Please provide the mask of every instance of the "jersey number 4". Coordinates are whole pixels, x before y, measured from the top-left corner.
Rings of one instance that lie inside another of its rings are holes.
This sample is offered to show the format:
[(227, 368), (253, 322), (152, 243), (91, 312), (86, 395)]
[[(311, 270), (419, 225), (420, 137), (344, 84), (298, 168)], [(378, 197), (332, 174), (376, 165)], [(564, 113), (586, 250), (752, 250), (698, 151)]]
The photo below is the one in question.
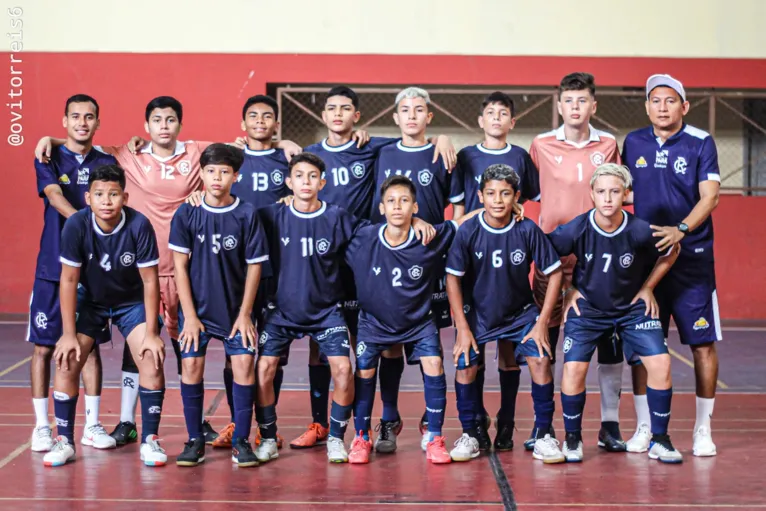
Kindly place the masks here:
[(104, 254), (99, 264), (106, 272), (110, 271), (112, 267), (110, 262), (109, 260), (109, 256), (108, 254)]

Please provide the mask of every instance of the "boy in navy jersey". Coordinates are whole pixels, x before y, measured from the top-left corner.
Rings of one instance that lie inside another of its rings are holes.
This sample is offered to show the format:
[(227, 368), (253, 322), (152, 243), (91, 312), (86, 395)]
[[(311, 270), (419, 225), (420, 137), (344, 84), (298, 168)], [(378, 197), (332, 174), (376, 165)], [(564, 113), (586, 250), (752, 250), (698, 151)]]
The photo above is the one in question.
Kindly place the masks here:
[(252, 420), (255, 390), (254, 356), (257, 336), (252, 318), (261, 272), (261, 263), (268, 260), (266, 240), (254, 206), (231, 195), (232, 184), (237, 180), (244, 158), (240, 150), (224, 144), (212, 144), (201, 154), (200, 163), (206, 192), (200, 209), (184, 203), (176, 212), (171, 225), (170, 248), (174, 251), (175, 273), (181, 305), (179, 320), (182, 331), (179, 338), (183, 356), (181, 391), (189, 440), (175, 462), (181, 466), (195, 466), (205, 459), (205, 440), (201, 426), (203, 412), (205, 355), (211, 339), (222, 340), (226, 355), (232, 366), (235, 427), (232, 437), (232, 461), (243, 467), (257, 466), (258, 461), (248, 440)]
[[(159, 336), (159, 287), (158, 272), (159, 254), (153, 228), (148, 219), (140, 213), (123, 205), (127, 200), (124, 171), (117, 165), (104, 165), (90, 173), (86, 201), (90, 207), (74, 214), (66, 221), (62, 235), (60, 260), (62, 264), (60, 296), (63, 334), (56, 346), (54, 356), (57, 366), (54, 385), (54, 407), (59, 436), (51, 450), (44, 457), (45, 466), (59, 466), (75, 459), (73, 436), (80, 372), (87, 356), (100, 333), (108, 327), (110, 320), (118, 328), (139, 362), (139, 392), (142, 410), (142, 441), (139, 458), (148, 466), (163, 466), (168, 459), (157, 438), (165, 389), (163, 366), (165, 355), (163, 342)], [(83, 285), (85, 292), (78, 300), (77, 282)]]
[(613, 332), (620, 336), (626, 351), (640, 357), (649, 374), (647, 397), (651, 414), (652, 443), (649, 449), (649, 457), (668, 463), (680, 463), (683, 456), (673, 447), (667, 432), (671, 409), (672, 385), (668, 348), (664, 341), (654, 289), (678, 257), (679, 245), (673, 245), (661, 256), (649, 224), (621, 209), (631, 187), (631, 178), (627, 168), (609, 162), (597, 168), (590, 181), (595, 208), (554, 230), (549, 236), (560, 256), (574, 254), (577, 258), (572, 288), (566, 291), (565, 329), (563, 350), (565, 358), (561, 387), (561, 398), (566, 437), (562, 450), (568, 462), (580, 462), (583, 458), (581, 427), (585, 401), (585, 379), (591, 357), (601, 336)]
[[(91, 96), (77, 94), (67, 99), (63, 123), (68, 133), (65, 144), (53, 149), (47, 163), (35, 160), (38, 194), (44, 201), (44, 225), (41, 237), (31, 301), (27, 341), (35, 344), (31, 365), (31, 389), (36, 422), (31, 441), (31, 450), (37, 452), (49, 451), (53, 444), (48, 413), (48, 395), (50, 384), (50, 363), (56, 343), (63, 333), (59, 303), (59, 282), (62, 266), (59, 261), (61, 232), (66, 219), (86, 206), (85, 199), (90, 171), (101, 165), (115, 164), (116, 160), (93, 145), (93, 138), (100, 125), (98, 104)], [(88, 358), (83, 370), (83, 381), (85, 389), (86, 423), (81, 443), (103, 449), (112, 448), (117, 445), (99, 422), (101, 363), (100, 352), (96, 348)], [(107, 331), (99, 335), (109, 340), (111, 332)]]
[[(464, 192), (463, 202), (454, 205), (454, 218), (459, 218), (464, 214), (482, 208), (479, 191), (484, 171), (492, 164), (504, 164), (510, 166), (519, 177), (520, 201), (538, 200), (540, 194), (537, 169), (526, 150), (507, 142), (508, 135), (515, 125), (515, 110), (513, 101), (507, 94), (498, 91), (490, 94), (483, 101), (478, 122), (484, 133), (484, 142), (463, 148), (458, 154), (458, 162), (453, 177), (458, 191)], [(484, 406), (483, 393), (485, 373), (484, 356), (484, 344), (480, 345), (478, 368), (475, 383), (478, 395), (477, 416), (477, 439), (481, 450), (488, 450), (491, 445), (488, 429), (491, 422)], [(503, 358), (504, 369), (498, 369), (502, 383), (501, 390), (510, 396), (518, 392), (520, 372), (514, 358), (514, 343), (499, 343), (499, 357)], [(498, 429), (495, 445), (495, 450), (509, 450), (512, 446), (512, 436), (513, 428)], [(509, 409), (505, 412), (515, 415), (515, 409)], [(510, 398), (507, 402), (516, 401)], [(514, 420), (512, 416), (508, 424)]]
[[(553, 246), (536, 224), (527, 218), (518, 222), (513, 218), (513, 208), (520, 195), (520, 177), (509, 165), (493, 163), (483, 173), (478, 193), (485, 209), (462, 226), (449, 252), (447, 267), (447, 288), (457, 329), (457, 338), (453, 352), (457, 370), (455, 383), (458, 413), (463, 429), (463, 434), (451, 452), (453, 461), (467, 461), (478, 456), (480, 452), (477, 429), (478, 394), (483, 391), (476, 383), (480, 346), (495, 340), (512, 347), (501, 351), (510, 352), (511, 364), (515, 366), (513, 352), (525, 357), (531, 373), (537, 437), (533, 456), (547, 463), (560, 463), (565, 461), (556, 441), (548, 433), (553, 417), (554, 393), (547, 326), (561, 286), (561, 262)], [(518, 371), (508, 371), (506, 361), (500, 357), (501, 410), (498, 414), (498, 431), (513, 431), (516, 392), (506, 392), (508, 376), (515, 372), (518, 390)], [(532, 260), (550, 280), (542, 310), (536, 306), (529, 281)], [(503, 290), (498, 293), (486, 293), (491, 289)]]
[[(660, 249), (681, 241), (681, 250), (678, 260), (657, 288), (657, 299), (660, 305), (661, 320), (666, 338), (672, 316), (677, 327), (681, 343), (690, 346), (693, 354), (696, 380), (696, 419), (693, 436), (693, 455), (698, 456), (714, 456), (717, 452), (711, 433), (711, 419), (714, 407), (718, 370), (716, 344), (722, 337), (715, 278), (713, 221), (711, 215), (719, 200), (720, 178), (716, 145), (710, 134), (684, 123), (684, 117), (690, 108), (682, 83), (668, 75), (652, 75), (646, 83), (646, 109), (652, 125), (627, 134), (623, 148), (623, 160), (630, 170), (634, 181), (633, 198), (636, 216), (653, 224)], [(629, 452), (644, 452), (649, 448), (650, 440), (646, 387), (646, 371), (638, 364), (633, 366), (634, 399), (638, 422), (637, 432), (626, 445)]]

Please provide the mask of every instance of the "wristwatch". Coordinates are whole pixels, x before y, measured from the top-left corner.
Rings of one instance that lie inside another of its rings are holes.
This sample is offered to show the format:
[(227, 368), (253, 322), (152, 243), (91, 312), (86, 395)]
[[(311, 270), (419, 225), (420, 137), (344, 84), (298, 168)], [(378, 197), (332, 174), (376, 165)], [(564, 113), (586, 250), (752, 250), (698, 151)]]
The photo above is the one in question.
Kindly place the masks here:
[(677, 227), (679, 231), (686, 235), (687, 234), (689, 233), (689, 229), (688, 225), (682, 222), (683, 223), (678, 224)]

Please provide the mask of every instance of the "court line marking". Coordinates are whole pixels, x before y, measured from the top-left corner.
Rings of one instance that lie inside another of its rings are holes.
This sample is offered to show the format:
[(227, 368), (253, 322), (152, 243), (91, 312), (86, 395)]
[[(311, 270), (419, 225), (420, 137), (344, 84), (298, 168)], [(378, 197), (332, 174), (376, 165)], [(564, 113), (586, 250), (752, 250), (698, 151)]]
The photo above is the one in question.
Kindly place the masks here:
[[(668, 346), (668, 350), (671, 355), (689, 367), (694, 369), (694, 363), (690, 360)], [(725, 390), (729, 389), (729, 386), (719, 379), (718, 378), (717, 384), (721, 389)]]
[[(0, 461), (0, 469), (1, 469), (31, 447), (31, 439), (25, 443), (20, 445)], [(48, 425), (52, 429), (55, 425), (55, 419)]]
[(23, 359), (9, 367), (1, 371), (0, 372), (0, 378), (29, 362), (32, 358), (32, 356), (30, 356), (24, 359)]
[(493, 449), (488, 456), (489, 463), (494, 477), (503, 501), (503, 504), (506, 511), (514, 511), (518, 510), (515, 495), (496, 452)]

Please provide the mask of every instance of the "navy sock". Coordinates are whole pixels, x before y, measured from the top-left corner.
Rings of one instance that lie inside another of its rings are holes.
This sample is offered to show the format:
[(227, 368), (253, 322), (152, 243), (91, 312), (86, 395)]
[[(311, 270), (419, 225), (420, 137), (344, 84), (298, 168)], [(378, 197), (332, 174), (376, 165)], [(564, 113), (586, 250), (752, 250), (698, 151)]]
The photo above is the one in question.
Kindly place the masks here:
[(276, 406), (273, 402), (271, 405), (256, 407), (256, 418), (259, 425), (259, 429), (263, 438), (276, 439), (277, 429), (276, 420), (277, 422)]
[(475, 388), (476, 410), (477, 418), (480, 419), (486, 417), (488, 413), (485, 408), (484, 401), (485, 368), (486, 366), (482, 365), (478, 368), (475, 380)]
[(432, 439), (436, 436), (441, 436), (445, 413), (446, 403), (446, 375), (434, 376), (424, 375), (424, 389), (427, 417), (428, 415), (428, 431)]
[(140, 398), (142, 419), (141, 442), (145, 444), (147, 436), (154, 435), (158, 435), (162, 409), (165, 392), (165, 388), (154, 390), (150, 390), (143, 387), (139, 386), (139, 394)]
[(369, 431), (371, 427), (371, 416), (374, 404), (376, 385), (376, 377), (365, 378), (355, 375), (355, 391), (354, 412), (355, 434), (362, 434), (365, 440), (369, 440)]
[(651, 430), (653, 435), (666, 435), (670, 418), (672, 395), (672, 388), (665, 390), (657, 390), (647, 387), (647, 400), (651, 416)]
[(562, 408), (565, 427), (565, 431), (568, 433), (581, 433), (582, 425), (582, 419), (586, 398), (586, 394), (584, 391), (576, 395), (569, 395), (561, 393)]
[(470, 437), (477, 438), (477, 433), (475, 387), (475, 382), (468, 384), (462, 384), (456, 381), (455, 382), (456, 403), (460, 422), (463, 429), (463, 433), (467, 433)]
[(250, 434), (253, 414), (253, 405), (256, 388), (256, 384), (248, 385), (240, 385), (233, 381), (233, 396), (235, 415), (235, 427), (232, 440), (242, 439), (248, 440)]
[(225, 387), (227, 403), (230, 410), (231, 419), (230, 422), (235, 423), (235, 413), (233, 397), (233, 370), (230, 368), (224, 367), (223, 372), (223, 376)]
[(279, 398), (280, 393), (283, 380), (284, 372), (282, 367), (278, 365), (273, 382), (273, 387), (275, 398), (275, 404), (278, 404)]
[(552, 423), (555, 408), (554, 395), (554, 386), (552, 382), (547, 384), (541, 385), (532, 382), (532, 393), (535, 415), (535, 429), (544, 436), (549, 430)]
[(393, 358), (393, 359), (381, 357), (380, 362), (379, 372), (381, 399), (383, 405), (382, 416), (382, 420), (392, 422), (399, 420), (400, 416), (398, 410), (398, 397), (401, 378), (404, 368), (404, 357)]
[(348, 423), (350, 419), (353, 408), (353, 404), (342, 406), (333, 401), (331, 406), (330, 427), (329, 436), (337, 438), (343, 439), (345, 434)]
[(518, 391), (520, 384), (520, 370), (499, 370), (499, 378), (501, 390), (501, 406), (498, 412), (498, 420), (507, 424), (515, 422), (515, 410)]
[(326, 428), (328, 427), (328, 416), (329, 390), (331, 379), (331, 371), (329, 365), (309, 365), (309, 377), (312, 415), (314, 422), (319, 424)]
[(202, 437), (201, 426), (203, 415), (204, 391), (204, 381), (197, 384), (186, 384), (181, 382), (180, 386), (183, 405), (183, 412), (189, 437), (189, 441)]
[(66, 437), (71, 445), (75, 448), (74, 437), (74, 429), (76, 414), (76, 409), (79, 393), (73, 397), (70, 397), (64, 393), (54, 391), (53, 395), (54, 401), (54, 415), (56, 419), (57, 429), (58, 435)]

